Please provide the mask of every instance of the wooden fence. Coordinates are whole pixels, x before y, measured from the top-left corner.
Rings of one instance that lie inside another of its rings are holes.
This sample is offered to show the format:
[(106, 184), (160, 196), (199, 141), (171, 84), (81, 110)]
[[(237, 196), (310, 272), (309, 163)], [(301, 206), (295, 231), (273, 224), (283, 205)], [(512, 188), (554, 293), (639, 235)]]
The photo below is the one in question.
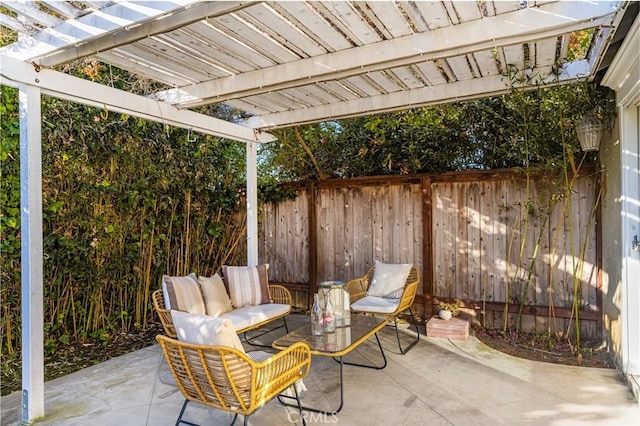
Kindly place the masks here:
[(285, 283), (294, 293), (296, 306), (307, 307), (319, 281), (346, 280), (363, 275), (376, 260), (392, 263), (412, 262), (421, 273), (421, 283), (415, 307), (420, 314), (430, 315), (438, 301), (460, 299), (467, 313), (474, 319), (490, 327), (503, 327), (505, 311), (509, 325), (513, 327), (523, 299), (522, 329), (526, 330), (571, 332), (570, 322), (576, 320), (572, 305), (575, 294), (579, 300), (579, 317), (583, 336), (597, 337), (601, 331), (601, 302), (599, 265), (598, 194), (593, 169), (580, 172), (570, 192), (565, 190), (561, 180), (542, 175), (529, 178), (512, 170), (348, 179), (335, 179), (296, 186), (297, 199), (274, 204), (264, 204), (261, 217), (261, 260), (270, 264), (269, 275), (271, 282)]

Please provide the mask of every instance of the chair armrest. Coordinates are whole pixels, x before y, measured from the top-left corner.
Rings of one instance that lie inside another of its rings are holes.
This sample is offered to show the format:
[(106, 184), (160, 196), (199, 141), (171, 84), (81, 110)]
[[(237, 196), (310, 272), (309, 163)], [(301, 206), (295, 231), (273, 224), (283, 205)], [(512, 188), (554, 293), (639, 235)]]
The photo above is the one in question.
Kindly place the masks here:
[(285, 287), (281, 285), (273, 284), (269, 284), (269, 289), (270, 297), (273, 303), (289, 305), (293, 304), (292, 303), (292, 297), (290, 291)]
[(366, 296), (366, 294), (369, 284), (368, 275), (363, 277), (354, 279), (347, 281), (347, 288), (349, 292), (350, 300), (350, 304)]
[(177, 338), (177, 333), (173, 324), (170, 310), (165, 308), (164, 300), (164, 296), (162, 290), (157, 290), (152, 293), (152, 300), (154, 308), (156, 311), (162, 324), (164, 330), (167, 336), (174, 338)]
[(306, 343), (298, 342), (283, 350), (275, 354), (269, 358), (261, 362), (257, 362), (251, 361), (255, 379), (256, 401), (267, 401), (277, 395), (300, 379), (306, 376), (310, 369), (311, 357), (310, 348)]
[(415, 299), (418, 287), (419, 281), (419, 276), (418, 272), (414, 266), (411, 271), (406, 283), (405, 288), (401, 297), (401, 300), (397, 310), (398, 313), (403, 311), (411, 307)]

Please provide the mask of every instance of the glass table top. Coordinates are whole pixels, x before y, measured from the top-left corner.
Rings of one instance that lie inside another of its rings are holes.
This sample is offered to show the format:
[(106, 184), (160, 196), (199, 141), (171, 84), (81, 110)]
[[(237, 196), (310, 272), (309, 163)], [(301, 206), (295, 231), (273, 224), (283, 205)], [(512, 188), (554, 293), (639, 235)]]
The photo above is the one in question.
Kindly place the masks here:
[(274, 341), (272, 347), (279, 349), (283, 349), (297, 342), (304, 342), (308, 344), (312, 353), (316, 355), (331, 356), (340, 356), (349, 352), (382, 328), (386, 322), (386, 318), (382, 317), (360, 314), (351, 314), (351, 325), (343, 327), (336, 327), (335, 332), (327, 333), (317, 336), (312, 335), (310, 321), (302, 327)]

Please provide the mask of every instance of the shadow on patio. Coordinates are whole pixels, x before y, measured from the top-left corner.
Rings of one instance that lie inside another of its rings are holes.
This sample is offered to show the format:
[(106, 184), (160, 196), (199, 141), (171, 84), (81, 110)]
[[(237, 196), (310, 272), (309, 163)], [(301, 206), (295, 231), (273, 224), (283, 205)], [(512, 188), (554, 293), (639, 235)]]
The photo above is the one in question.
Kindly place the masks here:
[[(379, 334), (388, 360), (387, 368), (378, 371), (345, 365), (345, 407), (335, 416), (306, 413), (308, 424), (379, 425), (395, 424), (414, 425), (577, 424), (640, 425), (640, 408), (617, 370), (547, 364), (511, 357), (487, 347), (472, 336), (466, 341), (421, 337), (420, 341), (407, 355), (399, 355), (393, 329), (387, 327)], [(182, 394), (174, 387), (158, 344), (45, 383), (46, 419), (38, 424), (55, 425), (174, 425), (183, 401)], [(303, 380), (308, 390), (302, 394), (304, 403), (330, 409), (339, 401), (338, 364), (325, 357), (313, 357), (311, 373)], [(248, 419), (251, 425), (301, 424), (297, 411), (286, 409), (274, 399)], [(231, 415), (190, 404), (184, 419), (204, 424), (229, 424)], [(20, 425), (20, 391), (2, 398), (1, 425)], [(379, 361), (379, 354), (375, 340), (370, 339), (346, 359), (353, 360), (358, 357)], [(306, 318), (293, 314), (288, 321), (292, 330)]]

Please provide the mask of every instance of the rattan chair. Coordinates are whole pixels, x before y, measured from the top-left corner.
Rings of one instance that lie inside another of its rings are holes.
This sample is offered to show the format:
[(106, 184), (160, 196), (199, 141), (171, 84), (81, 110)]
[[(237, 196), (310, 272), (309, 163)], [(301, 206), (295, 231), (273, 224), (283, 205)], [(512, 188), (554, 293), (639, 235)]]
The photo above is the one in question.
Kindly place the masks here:
[(303, 422), (304, 418), (295, 384), (297, 380), (306, 376), (309, 372), (311, 358), (309, 346), (304, 343), (297, 343), (263, 361), (258, 362), (251, 359), (249, 355), (230, 347), (198, 345), (179, 341), (159, 334), (156, 339), (160, 344), (169, 367), (185, 400), (176, 423), (195, 425), (182, 419), (187, 404), (191, 401), (235, 414), (232, 425), (236, 422), (238, 414), (243, 414), (245, 426), (248, 416), (288, 388), (293, 388)]
[[(397, 307), (393, 299), (387, 299), (374, 296), (367, 296), (367, 292), (375, 271), (375, 266), (372, 266), (365, 276), (348, 281), (347, 286), (350, 294), (351, 312), (361, 312), (386, 316), (393, 319), (399, 348), (401, 353), (404, 354), (410, 350), (419, 340), (419, 331), (413, 314), (411, 308), (415, 298), (419, 282), (419, 275), (416, 268), (412, 267), (406, 281), (401, 298), (398, 298)], [(407, 310), (409, 311), (410, 318), (416, 331), (415, 339), (407, 347), (403, 348), (400, 341), (400, 336), (398, 331), (397, 316)], [(367, 305), (367, 310), (359, 309), (359, 305)], [(361, 303), (354, 303), (361, 300)]]

